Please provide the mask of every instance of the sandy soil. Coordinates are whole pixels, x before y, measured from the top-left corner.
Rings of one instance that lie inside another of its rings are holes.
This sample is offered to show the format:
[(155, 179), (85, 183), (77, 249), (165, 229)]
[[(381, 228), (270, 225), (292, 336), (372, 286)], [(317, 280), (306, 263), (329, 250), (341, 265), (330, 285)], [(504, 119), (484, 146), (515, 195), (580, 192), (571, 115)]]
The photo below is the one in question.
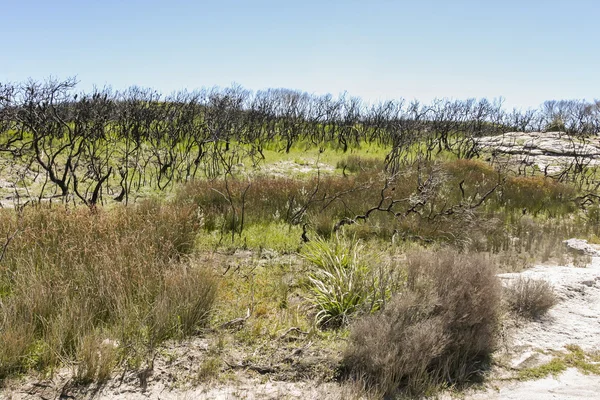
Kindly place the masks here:
[(569, 369), (558, 377), (548, 377), (543, 379), (532, 381), (503, 383), (495, 388), (490, 388), (489, 390), (464, 396), (459, 398), (467, 400), (482, 400), (486, 399), (495, 400), (566, 400), (589, 399), (600, 399), (600, 377), (593, 375), (585, 375), (575, 369)]

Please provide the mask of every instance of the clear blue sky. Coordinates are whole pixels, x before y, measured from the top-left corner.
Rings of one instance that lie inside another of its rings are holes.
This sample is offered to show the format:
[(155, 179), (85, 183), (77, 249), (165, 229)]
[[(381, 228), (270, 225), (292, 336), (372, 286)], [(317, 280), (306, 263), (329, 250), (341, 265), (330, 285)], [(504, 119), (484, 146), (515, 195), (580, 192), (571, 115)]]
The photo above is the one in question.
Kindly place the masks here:
[(536, 107), (546, 99), (600, 99), (600, 0), (504, 0), (316, 1), (310, 0), (282, 1), (116, 1), (55, 0), (51, 1), (0, 0), (0, 81), (22, 81), (28, 78), (43, 79), (51, 75), (61, 78), (77, 75), (83, 90), (107, 84), (116, 89), (137, 85), (154, 88), (166, 93), (179, 89), (229, 85), (235, 82), (253, 90), (275, 87), (298, 89), (318, 94), (346, 92), (370, 101), (403, 97), (427, 102), (436, 97), (467, 98), (504, 96), (507, 106)]

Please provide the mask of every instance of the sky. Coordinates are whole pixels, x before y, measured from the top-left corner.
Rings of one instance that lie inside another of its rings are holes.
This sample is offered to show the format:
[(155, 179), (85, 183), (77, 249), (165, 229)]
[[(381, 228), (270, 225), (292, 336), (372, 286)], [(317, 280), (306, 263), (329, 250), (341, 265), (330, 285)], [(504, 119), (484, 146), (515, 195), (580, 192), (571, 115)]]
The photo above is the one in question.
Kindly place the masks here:
[(0, 0), (0, 82), (21, 82), (30, 78), (38, 80), (76, 76), (82, 91), (107, 85), (118, 91), (134, 85), (153, 88), (167, 94), (175, 90), (239, 84), (248, 89), (289, 88), (316, 94), (349, 94), (370, 102), (402, 98), (429, 102), (435, 98), (504, 98), (505, 108), (536, 108), (547, 99), (600, 99), (600, 39), (597, 28), (600, 6), (599, 0), (453, 0), (424, 0), (394, 1), (388, 0), (204, 1), (55, 0), (51, 1)]

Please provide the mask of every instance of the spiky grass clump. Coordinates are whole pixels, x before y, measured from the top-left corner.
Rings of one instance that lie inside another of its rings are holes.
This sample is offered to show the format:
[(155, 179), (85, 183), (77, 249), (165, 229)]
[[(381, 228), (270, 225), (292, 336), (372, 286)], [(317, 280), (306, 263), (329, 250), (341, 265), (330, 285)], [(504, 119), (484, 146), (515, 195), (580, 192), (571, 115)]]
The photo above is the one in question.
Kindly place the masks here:
[(336, 236), (331, 243), (319, 238), (310, 242), (303, 248), (302, 255), (304, 259), (311, 263), (314, 267), (308, 278), (310, 283), (309, 290), (311, 300), (318, 310), (316, 317), (317, 324), (322, 326), (333, 327), (344, 325), (349, 321), (350, 316), (357, 312), (370, 296), (370, 288), (367, 283), (367, 269), (359, 256), (363, 246), (357, 241), (353, 241)]

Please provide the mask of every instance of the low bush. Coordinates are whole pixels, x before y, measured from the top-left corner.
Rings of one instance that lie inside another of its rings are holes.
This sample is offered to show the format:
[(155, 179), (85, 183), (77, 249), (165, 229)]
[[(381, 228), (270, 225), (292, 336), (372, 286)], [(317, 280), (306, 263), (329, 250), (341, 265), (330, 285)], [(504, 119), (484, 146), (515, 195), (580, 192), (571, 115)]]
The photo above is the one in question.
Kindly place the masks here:
[(407, 285), (401, 292), (397, 293), (380, 313), (367, 316), (359, 320), (352, 326), (348, 347), (344, 354), (342, 368), (346, 375), (355, 379), (364, 379), (370, 385), (387, 394), (403, 390), (411, 394), (421, 394), (443, 383), (460, 384), (468, 381), (484, 369), (495, 346), (500, 302), (500, 285), (493, 264), (484, 255), (468, 254), (459, 254), (453, 251), (444, 250), (436, 252), (422, 252), (409, 255), (407, 265)]
[(517, 315), (527, 318), (537, 318), (543, 315), (558, 302), (552, 287), (549, 283), (543, 280), (538, 280), (520, 277), (506, 287), (504, 291), (506, 302), (510, 310)]

